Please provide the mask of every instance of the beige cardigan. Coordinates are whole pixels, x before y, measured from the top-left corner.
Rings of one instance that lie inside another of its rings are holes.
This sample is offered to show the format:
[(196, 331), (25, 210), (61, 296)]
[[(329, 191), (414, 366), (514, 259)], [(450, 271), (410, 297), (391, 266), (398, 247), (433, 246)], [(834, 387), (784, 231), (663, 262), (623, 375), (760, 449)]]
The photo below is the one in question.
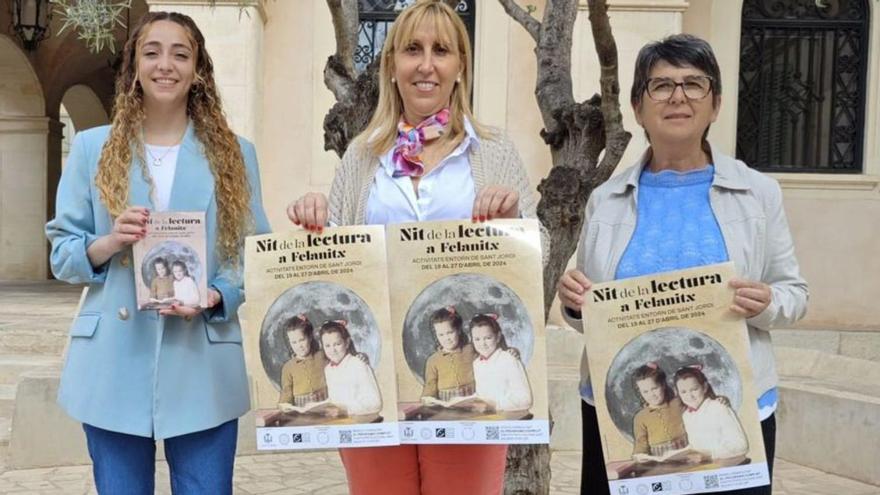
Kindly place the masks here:
[[(470, 147), (468, 156), (477, 194), (484, 186), (495, 185), (506, 186), (520, 193), (519, 208), (522, 218), (535, 218), (537, 204), (535, 191), (531, 188), (522, 162), (513, 144), (500, 130), (490, 129), (489, 136), (480, 138), (479, 143)], [(334, 177), (329, 196), (329, 220), (332, 225), (356, 225), (365, 223), (367, 202), (374, 177), (380, 165), (378, 157), (372, 155), (362, 141), (356, 140), (350, 144)], [(542, 245), (547, 237), (542, 234)]]

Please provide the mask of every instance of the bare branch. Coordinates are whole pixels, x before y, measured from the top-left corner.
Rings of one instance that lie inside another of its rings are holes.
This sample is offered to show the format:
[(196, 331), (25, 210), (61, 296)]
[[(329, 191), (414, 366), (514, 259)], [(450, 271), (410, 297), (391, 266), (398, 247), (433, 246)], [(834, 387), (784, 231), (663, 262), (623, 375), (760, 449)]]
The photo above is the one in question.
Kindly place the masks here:
[(530, 15), (530, 13), (525, 10), (512, 0), (498, 0), (508, 15), (520, 24), (531, 36), (537, 43), (539, 40), (541, 28), (541, 23)]
[(346, 72), (352, 79), (357, 75), (354, 66), (354, 55), (357, 45), (357, 39), (359, 20), (358, 5), (357, 0), (326, 0), (331, 13), (337, 50), (335, 54), (345, 66)]
[(560, 133), (564, 132), (563, 126), (558, 119), (559, 114), (575, 104), (571, 71), (571, 53), (574, 26), (577, 15), (578, 0), (556, 0), (546, 4), (540, 37), (536, 49), (538, 75), (536, 83), (536, 96), (545, 128), (544, 139), (553, 149), (561, 142)]
[(623, 128), (619, 99), (620, 95), (620, 88), (618, 74), (618, 53), (607, 13), (607, 0), (589, 0), (589, 17), (594, 41), (601, 68), (600, 82), (601, 90), (601, 108), (603, 116), (606, 140), (605, 145), (605, 153), (599, 166), (600, 174), (606, 173), (610, 174), (619, 162), (632, 135)]
[(354, 54), (356, 49), (359, 18), (357, 0), (327, 0), (327, 4), (330, 10), (333, 24), (336, 43), (336, 52), (328, 60), (324, 70), (324, 83), (332, 91), (338, 102), (345, 100), (352, 94), (356, 73), (354, 62)]

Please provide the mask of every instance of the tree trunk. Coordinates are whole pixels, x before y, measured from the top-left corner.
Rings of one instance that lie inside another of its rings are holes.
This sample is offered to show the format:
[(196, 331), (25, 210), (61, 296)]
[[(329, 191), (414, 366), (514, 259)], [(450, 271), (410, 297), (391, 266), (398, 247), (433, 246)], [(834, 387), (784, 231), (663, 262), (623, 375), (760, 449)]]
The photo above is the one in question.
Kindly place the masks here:
[[(547, 0), (543, 20), (539, 22), (512, 0), (499, 0), (507, 13), (520, 24), (535, 41), (538, 72), (535, 93), (544, 124), (541, 136), (551, 149), (553, 165), (549, 174), (538, 186), (541, 197), (538, 207), (538, 216), (550, 235), (550, 250), (544, 270), (544, 303), (546, 319), (555, 296), (555, 287), (577, 247), (583, 222), (586, 203), (591, 192), (609, 177), (618, 163), (631, 136), (623, 129), (619, 103), (619, 87), (616, 46), (610, 27), (605, 0), (589, 0), (590, 23), (601, 68), (600, 82), (601, 93), (584, 102), (575, 102), (572, 91), (571, 62), (572, 35), (577, 13), (578, 0)], [(550, 483), (550, 455), (548, 446), (512, 446), (509, 451), (505, 494), (548, 494)]]

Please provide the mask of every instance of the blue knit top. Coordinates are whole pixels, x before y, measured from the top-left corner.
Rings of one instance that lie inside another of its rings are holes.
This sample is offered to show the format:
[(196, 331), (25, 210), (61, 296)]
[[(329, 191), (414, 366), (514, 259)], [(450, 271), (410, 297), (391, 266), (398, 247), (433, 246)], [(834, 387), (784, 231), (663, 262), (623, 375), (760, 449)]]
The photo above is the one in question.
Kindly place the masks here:
[[(709, 165), (704, 168), (682, 172), (667, 170), (652, 172), (646, 167), (640, 175), (637, 202), (637, 222), (633, 235), (616, 268), (615, 279), (622, 279), (701, 266), (728, 261), (727, 249), (719, 225), (709, 202), (709, 192), (714, 176), (714, 165)], [(758, 399), (761, 420), (767, 417), (776, 410), (777, 392), (774, 387)]]
[(727, 249), (718, 224), (709, 202), (709, 191), (714, 175), (714, 167), (710, 165), (700, 169), (683, 172), (668, 170), (653, 173), (646, 167), (640, 175), (637, 202), (637, 221), (634, 233), (617, 266), (615, 278), (621, 279), (724, 262), (728, 260)]

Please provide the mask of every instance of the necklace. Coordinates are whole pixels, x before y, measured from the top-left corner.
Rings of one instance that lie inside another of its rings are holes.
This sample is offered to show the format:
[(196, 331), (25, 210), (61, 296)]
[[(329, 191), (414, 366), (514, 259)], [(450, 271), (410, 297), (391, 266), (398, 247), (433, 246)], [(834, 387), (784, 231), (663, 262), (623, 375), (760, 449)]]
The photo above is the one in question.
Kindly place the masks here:
[(144, 141), (144, 147), (151, 160), (154, 167), (158, 167), (162, 165), (162, 160), (175, 148), (179, 146), (186, 132), (186, 128), (183, 133), (180, 137), (175, 144), (169, 147), (158, 157), (151, 152), (142, 135), (142, 141)]
[(169, 146), (162, 155), (157, 157), (150, 151), (149, 145), (145, 145), (145, 148), (148, 154), (152, 161), (152, 165), (155, 167), (158, 167), (162, 165), (162, 161), (177, 145)]

